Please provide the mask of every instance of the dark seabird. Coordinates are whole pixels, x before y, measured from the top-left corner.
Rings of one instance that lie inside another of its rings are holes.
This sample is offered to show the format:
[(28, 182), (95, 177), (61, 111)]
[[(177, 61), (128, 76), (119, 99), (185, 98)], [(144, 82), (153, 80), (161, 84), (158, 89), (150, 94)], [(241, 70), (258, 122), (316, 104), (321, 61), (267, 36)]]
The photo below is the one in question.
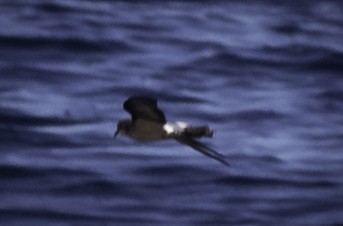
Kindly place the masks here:
[(190, 126), (186, 123), (182, 122), (171, 123), (167, 122), (164, 113), (158, 108), (156, 99), (148, 97), (135, 96), (127, 99), (123, 105), (124, 110), (125, 110), (131, 114), (131, 119), (123, 120), (119, 121), (114, 137), (115, 137), (119, 134), (123, 134), (136, 140), (144, 141), (148, 141), (164, 139), (174, 139), (181, 143), (189, 146), (205, 155), (214, 159), (226, 165), (229, 165), (224, 156), (218, 153), (204, 144), (196, 140), (195, 138), (208, 137), (213, 137), (213, 131), (207, 126), (200, 126), (194, 127)]

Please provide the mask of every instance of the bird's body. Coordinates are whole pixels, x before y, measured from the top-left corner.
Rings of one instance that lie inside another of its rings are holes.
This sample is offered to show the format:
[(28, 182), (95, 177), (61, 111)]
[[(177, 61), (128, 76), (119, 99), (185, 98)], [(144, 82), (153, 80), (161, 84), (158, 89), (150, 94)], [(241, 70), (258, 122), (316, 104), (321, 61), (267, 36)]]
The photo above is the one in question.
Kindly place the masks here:
[[(133, 124), (131, 120), (128, 129), (126, 130), (124, 134), (136, 140), (144, 141), (148, 141), (164, 139), (167, 138), (168, 133), (163, 130), (163, 124), (156, 122), (137, 119)], [(163, 131), (162, 133), (159, 131)]]
[(119, 134), (119, 133), (140, 141), (149, 141), (165, 139), (174, 139), (183, 144), (185, 144), (200, 152), (225, 164), (228, 165), (228, 164), (223, 156), (205, 145), (194, 139), (194, 138), (207, 137), (212, 137), (213, 131), (207, 126), (191, 127), (187, 123), (181, 122), (171, 123), (167, 122), (164, 114), (157, 106), (157, 100), (149, 97), (131, 97), (125, 101), (123, 105), (124, 109), (130, 113), (133, 118), (119, 121), (114, 137)]

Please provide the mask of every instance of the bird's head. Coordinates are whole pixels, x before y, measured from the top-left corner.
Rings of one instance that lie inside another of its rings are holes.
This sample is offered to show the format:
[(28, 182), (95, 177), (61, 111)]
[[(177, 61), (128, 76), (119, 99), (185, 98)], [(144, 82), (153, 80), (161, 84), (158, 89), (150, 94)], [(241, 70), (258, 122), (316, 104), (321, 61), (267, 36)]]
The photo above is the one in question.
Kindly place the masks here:
[(117, 127), (117, 128), (114, 134), (114, 138), (119, 134), (127, 134), (131, 126), (132, 122), (131, 120), (122, 120), (118, 122)]

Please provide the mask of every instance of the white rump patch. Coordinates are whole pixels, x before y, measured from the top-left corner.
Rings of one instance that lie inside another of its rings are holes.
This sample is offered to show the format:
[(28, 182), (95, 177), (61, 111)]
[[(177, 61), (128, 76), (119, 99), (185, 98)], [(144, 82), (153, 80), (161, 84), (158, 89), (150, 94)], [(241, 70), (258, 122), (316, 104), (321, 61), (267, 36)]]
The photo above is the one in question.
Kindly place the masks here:
[(188, 126), (189, 125), (185, 122), (178, 121), (177, 123), (176, 121), (176, 124), (179, 128), (183, 130), (187, 128)]
[(178, 122), (174, 123), (166, 123), (163, 127), (163, 128), (167, 133), (168, 134), (182, 133), (188, 126), (188, 124), (184, 122)]
[(174, 133), (174, 128), (172, 124), (170, 123), (166, 123), (163, 127), (163, 129), (168, 133), (166, 134), (170, 134)]

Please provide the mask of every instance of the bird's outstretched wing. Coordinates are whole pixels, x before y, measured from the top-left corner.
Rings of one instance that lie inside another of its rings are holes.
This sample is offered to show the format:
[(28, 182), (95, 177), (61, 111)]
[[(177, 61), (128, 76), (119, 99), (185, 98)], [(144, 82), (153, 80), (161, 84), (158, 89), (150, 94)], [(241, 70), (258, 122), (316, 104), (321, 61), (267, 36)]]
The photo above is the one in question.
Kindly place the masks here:
[(126, 111), (130, 113), (133, 121), (137, 120), (138, 118), (153, 121), (162, 123), (166, 123), (166, 119), (164, 113), (158, 108), (156, 99), (150, 97), (134, 96), (129, 98), (124, 102), (123, 107)]
[(220, 162), (228, 166), (229, 166), (229, 164), (225, 159), (225, 157), (214, 150), (210, 148), (206, 145), (196, 140), (191, 137), (187, 136), (183, 136), (176, 138), (177, 141), (183, 144), (187, 145), (203, 154)]

